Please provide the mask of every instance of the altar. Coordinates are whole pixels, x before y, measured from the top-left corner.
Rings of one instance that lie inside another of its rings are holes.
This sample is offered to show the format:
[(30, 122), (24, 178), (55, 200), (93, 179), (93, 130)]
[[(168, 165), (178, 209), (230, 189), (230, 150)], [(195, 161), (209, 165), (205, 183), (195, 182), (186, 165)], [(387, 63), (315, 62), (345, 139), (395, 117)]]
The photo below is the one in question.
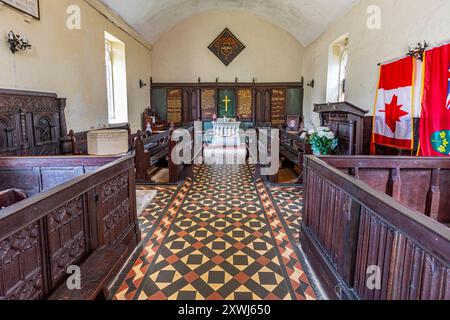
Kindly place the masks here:
[(247, 156), (247, 150), (245, 142), (244, 133), (240, 128), (241, 123), (231, 119), (222, 118), (212, 122), (213, 129), (206, 133), (211, 137), (211, 143), (204, 146), (204, 159), (207, 164), (245, 164)]

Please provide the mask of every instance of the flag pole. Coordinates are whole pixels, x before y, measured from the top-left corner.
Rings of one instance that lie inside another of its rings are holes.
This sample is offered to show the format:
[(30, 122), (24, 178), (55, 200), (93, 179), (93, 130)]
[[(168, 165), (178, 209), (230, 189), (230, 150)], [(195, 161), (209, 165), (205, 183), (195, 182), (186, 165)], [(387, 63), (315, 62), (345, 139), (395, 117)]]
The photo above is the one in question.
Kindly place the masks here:
[[(450, 44), (450, 40), (444, 40), (446, 41), (437, 42), (433, 44), (432, 45), (427, 42), (427, 48), (424, 50), (427, 51), (433, 49), (437, 47), (443, 46), (449, 44)], [(394, 58), (393, 58), (384, 62), (381, 62), (376, 65), (380, 66), (386, 64), (395, 62), (404, 58), (408, 56), (408, 54), (407, 54)]]

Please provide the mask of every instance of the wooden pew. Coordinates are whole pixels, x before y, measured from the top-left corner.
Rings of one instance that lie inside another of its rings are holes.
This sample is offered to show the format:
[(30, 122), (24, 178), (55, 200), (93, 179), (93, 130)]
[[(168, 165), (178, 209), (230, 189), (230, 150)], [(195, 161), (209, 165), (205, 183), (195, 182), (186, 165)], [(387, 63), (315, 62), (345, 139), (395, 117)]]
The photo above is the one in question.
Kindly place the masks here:
[[(159, 162), (164, 161), (167, 159), (169, 172), (169, 183), (176, 183), (188, 177), (193, 177), (192, 163), (186, 164), (175, 164), (171, 157), (172, 152), (177, 145), (176, 141), (172, 140), (172, 136), (176, 130), (172, 123), (170, 130), (158, 133), (157, 131), (152, 135), (148, 135), (139, 131), (136, 135), (134, 142), (136, 170), (136, 178), (138, 183), (152, 183), (150, 169)], [(191, 160), (193, 160), (194, 144), (194, 127), (187, 123), (185, 127), (177, 129), (186, 129), (189, 133), (191, 138)]]
[[(195, 144), (194, 135), (194, 126), (189, 126), (191, 127), (181, 128), (188, 131), (190, 136), (190, 147), (191, 151), (190, 158), (190, 163), (175, 164), (172, 158), (172, 156), (174, 149), (177, 145), (177, 143), (183, 143), (182, 139), (178, 142), (172, 139), (173, 134), (172, 132), (171, 137), (169, 143), (168, 157), (169, 161), (169, 183), (177, 183), (186, 178), (189, 177), (193, 178), (194, 174), (193, 173), (194, 149), (194, 142)], [(181, 156), (183, 155), (181, 151)]]
[[(257, 149), (257, 154), (253, 156), (254, 160), (252, 161), (256, 161), (255, 168), (254, 176), (254, 180), (262, 179), (266, 180), (271, 183), (278, 183), (279, 178), (278, 174), (271, 176), (263, 176), (261, 173), (261, 169), (268, 165), (261, 163), (261, 152), (266, 153), (268, 158), (270, 158), (272, 153), (272, 148), (271, 141), (272, 143), (271, 131), (272, 127), (256, 127)], [(264, 145), (261, 140), (261, 135), (267, 135), (267, 145)], [(277, 158), (279, 155), (277, 153)]]
[(149, 135), (140, 131), (137, 132), (134, 142), (135, 157), (136, 175), (136, 179), (138, 183), (152, 183), (151, 177), (149, 173), (150, 168), (162, 160), (165, 160), (169, 153), (169, 143), (171, 135), (171, 129), (166, 131)]
[[(64, 284), (68, 276), (67, 269), (71, 265), (81, 266), (82, 271), (92, 274), (92, 278), (87, 277), (88, 283), (82, 283), (83, 290), (73, 294), (79, 297), (93, 298), (108, 285), (119, 265), (123, 265), (123, 254), (126, 259), (142, 240), (136, 212), (136, 192), (134, 162), (133, 156), (117, 157), (95, 157), (61, 156), (59, 157), (38, 157), (0, 158), (0, 190), (15, 188), (23, 189), (30, 197), (14, 204), (0, 211), (0, 247), (3, 251), (0, 257), (0, 300), (26, 300), (47, 299)], [(100, 262), (102, 253), (108, 256), (104, 265)], [(128, 250), (124, 253), (120, 245), (124, 245)], [(116, 245), (119, 249), (113, 250)]]
[[(450, 191), (450, 159), (439, 158), (389, 157), (317, 157), (306, 156), (305, 163), (304, 204), (302, 216), (300, 244), (328, 297), (334, 299), (395, 300), (450, 300), (450, 285), (448, 277), (450, 270), (450, 229), (443, 224), (447, 221), (450, 203), (448, 195)], [(380, 286), (369, 287), (367, 283), (376, 271), (381, 278)]]
[(77, 301), (90, 300), (105, 300), (112, 297), (108, 289), (112, 281), (117, 275), (127, 258), (128, 254), (128, 247), (122, 244), (118, 243), (111, 245), (102, 247), (94, 251), (84, 263), (80, 266), (80, 282), (81, 288), (76, 290), (68, 288), (67, 284), (63, 283), (51, 296), (48, 300), (73, 300)]
[(376, 156), (378, 157), (359, 156), (355, 157), (322, 157), (327, 163), (340, 170), (366, 183), (375, 190), (387, 194), (397, 201), (410, 208), (430, 217), (439, 222), (446, 224), (450, 224), (450, 198), (443, 195), (450, 194), (450, 161), (445, 158), (389, 157)]
[(306, 140), (301, 138), (301, 135), (307, 131), (303, 131), (295, 135), (284, 130), (280, 130), (280, 155), (293, 164), (294, 164), (297, 169), (300, 173), (298, 178), (288, 183), (301, 184), (303, 181), (303, 168), (304, 156), (309, 154), (310, 155), (313, 153), (310, 145), (306, 141)]
[(10, 189), (8, 190), (0, 191), (0, 210), (4, 209), (16, 203), (26, 199), (28, 197), (25, 191), (17, 189)]

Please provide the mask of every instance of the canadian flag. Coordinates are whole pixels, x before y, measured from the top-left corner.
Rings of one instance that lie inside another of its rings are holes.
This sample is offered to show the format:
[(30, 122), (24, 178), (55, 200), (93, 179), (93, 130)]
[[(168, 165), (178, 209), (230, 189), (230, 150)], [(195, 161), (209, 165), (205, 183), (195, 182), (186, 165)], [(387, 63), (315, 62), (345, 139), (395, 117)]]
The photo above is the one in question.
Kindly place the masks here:
[(382, 145), (407, 150), (412, 150), (414, 146), (414, 130), (413, 125), (414, 107), (415, 63), (413, 57), (409, 57), (387, 64), (381, 66), (379, 83), (374, 110), (374, 121), (371, 151), (375, 155), (375, 145)]

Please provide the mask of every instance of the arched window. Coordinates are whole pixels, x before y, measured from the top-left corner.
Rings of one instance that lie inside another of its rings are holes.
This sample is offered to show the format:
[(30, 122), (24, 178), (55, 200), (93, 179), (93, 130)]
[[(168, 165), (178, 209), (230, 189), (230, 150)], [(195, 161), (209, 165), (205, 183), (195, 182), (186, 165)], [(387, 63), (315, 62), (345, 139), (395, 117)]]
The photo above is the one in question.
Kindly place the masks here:
[(126, 63), (125, 44), (121, 41), (109, 33), (105, 32), (105, 52), (106, 74), (108, 113), (108, 118), (109, 124), (119, 124), (128, 122), (128, 109), (127, 86)]
[(339, 102), (341, 102), (345, 101), (346, 95), (346, 80), (347, 76), (348, 56), (348, 51), (346, 47), (342, 52), (340, 61), (339, 72), (339, 97), (338, 95)]
[(329, 47), (328, 60), (327, 90), (326, 94), (326, 98), (328, 102), (343, 102), (346, 98), (347, 76), (348, 54), (348, 48), (349, 40), (348, 35), (344, 35), (339, 38), (331, 43)]
[(107, 91), (108, 112), (109, 120), (114, 119), (115, 119), (115, 112), (114, 93), (113, 70), (112, 47), (111, 42), (107, 39), (105, 39), (105, 53), (106, 69)]

